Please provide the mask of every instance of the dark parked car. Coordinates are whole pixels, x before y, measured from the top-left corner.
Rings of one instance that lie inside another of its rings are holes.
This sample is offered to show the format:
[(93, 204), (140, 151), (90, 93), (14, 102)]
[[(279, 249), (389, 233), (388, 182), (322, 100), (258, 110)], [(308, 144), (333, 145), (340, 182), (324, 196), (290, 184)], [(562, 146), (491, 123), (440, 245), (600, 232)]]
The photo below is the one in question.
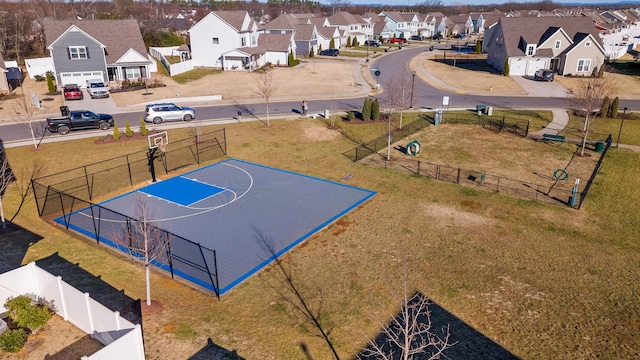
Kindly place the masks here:
[(552, 70), (540, 69), (536, 71), (534, 75), (534, 79), (540, 81), (554, 81), (554, 73)]
[(413, 35), (412, 37), (411, 35), (411, 40), (422, 41), (424, 40), (423, 36), (417, 35)]
[(63, 93), (65, 101), (66, 100), (82, 100), (83, 98), (83, 93), (79, 87), (75, 84), (66, 84), (68, 85), (64, 85)]
[(391, 38), (389, 41), (389, 43), (396, 43), (403, 44), (407, 42), (408, 41), (404, 38)]
[(456, 36), (456, 38), (463, 39), (468, 35), (465, 33), (458, 33)]
[(338, 56), (340, 53), (338, 49), (329, 48), (331, 49), (327, 49), (320, 51), (320, 55), (331, 56)]
[(381, 44), (380, 40), (366, 40), (364, 44), (366, 46), (378, 47), (382, 45)]

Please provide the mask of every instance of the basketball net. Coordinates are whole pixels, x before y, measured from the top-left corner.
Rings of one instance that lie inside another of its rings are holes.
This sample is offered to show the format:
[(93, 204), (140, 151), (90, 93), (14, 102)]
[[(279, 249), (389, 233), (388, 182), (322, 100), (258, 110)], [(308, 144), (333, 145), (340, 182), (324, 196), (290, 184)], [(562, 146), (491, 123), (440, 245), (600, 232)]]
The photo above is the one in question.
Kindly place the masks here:
[(166, 150), (166, 143), (165, 143), (161, 141), (156, 144), (158, 149), (160, 149), (160, 151), (164, 154)]

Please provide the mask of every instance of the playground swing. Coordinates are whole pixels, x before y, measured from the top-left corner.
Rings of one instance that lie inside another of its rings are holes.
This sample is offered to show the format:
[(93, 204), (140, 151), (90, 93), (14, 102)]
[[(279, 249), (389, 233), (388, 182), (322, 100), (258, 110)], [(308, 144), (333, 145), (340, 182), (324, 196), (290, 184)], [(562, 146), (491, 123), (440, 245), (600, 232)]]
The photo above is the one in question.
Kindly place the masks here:
[(411, 140), (406, 146), (405, 154), (412, 156), (415, 156), (420, 153), (421, 144), (416, 140)]

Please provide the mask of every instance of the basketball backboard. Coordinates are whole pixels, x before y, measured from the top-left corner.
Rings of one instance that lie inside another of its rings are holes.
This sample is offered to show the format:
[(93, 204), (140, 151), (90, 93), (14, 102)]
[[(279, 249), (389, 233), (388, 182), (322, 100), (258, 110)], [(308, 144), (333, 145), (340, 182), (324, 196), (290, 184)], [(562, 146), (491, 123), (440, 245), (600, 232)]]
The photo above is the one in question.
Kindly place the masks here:
[(158, 144), (161, 144), (165, 146), (169, 143), (169, 140), (167, 132), (158, 132), (160, 133), (156, 133), (148, 135), (148, 143), (149, 149), (153, 149), (158, 148)]

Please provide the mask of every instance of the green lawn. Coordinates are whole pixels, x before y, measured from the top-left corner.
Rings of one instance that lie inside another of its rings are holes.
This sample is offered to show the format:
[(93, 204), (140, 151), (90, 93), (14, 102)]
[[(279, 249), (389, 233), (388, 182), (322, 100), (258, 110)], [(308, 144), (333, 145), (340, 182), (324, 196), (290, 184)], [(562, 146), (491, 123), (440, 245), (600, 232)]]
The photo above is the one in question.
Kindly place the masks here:
[[(398, 309), (392, 293), (399, 291), (401, 259), (408, 258), (410, 291), (423, 291), (452, 317), (452, 332), (463, 322), (474, 331), (453, 333), (460, 342), (448, 355), (459, 360), (479, 351), (477, 337), (493, 342), (522, 359), (636, 359), (640, 345), (640, 308), (637, 301), (640, 288), (640, 182), (637, 173), (640, 153), (619, 149), (610, 150), (581, 210), (529, 201), (497, 193), (350, 162), (342, 153), (384, 132), (384, 123), (348, 124), (339, 121), (342, 130), (329, 130), (324, 120), (304, 119), (273, 121), (269, 129), (258, 121), (227, 125), (228, 156), (377, 191), (377, 196), (315, 235), (283, 258), (308, 306), (318, 314), (341, 358), (351, 359), (366, 342), (366, 336), (374, 337)], [(250, 278), (219, 300), (153, 271), (152, 275), (152, 298), (163, 304), (162, 312), (143, 316), (147, 359), (189, 358), (207, 346), (208, 340), (247, 359), (332, 359), (329, 349), (282, 295), (286, 292), (274, 268)], [(41, 240), (27, 237), (25, 232), (0, 236), (0, 262), (26, 263), (55, 253), (131, 297), (145, 298), (143, 269), (103, 248), (39, 219), (32, 200), (15, 221)], [(145, 148), (145, 140), (97, 145), (90, 139), (46, 144), (37, 152), (28, 147), (7, 149), (9, 161), (18, 177), (36, 158), (45, 162), (49, 173)], [(511, 148), (501, 147), (506, 139), (529, 147), (532, 140), (482, 132), (486, 149), (495, 140), (493, 152), (486, 154), (496, 163), (507, 153), (512, 157), (501, 166), (506, 167), (518, 160), (534, 168), (546, 161), (533, 146), (522, 156), (513, 156)], [(451, 153), (447, 161), (455, 162), (473, 155), (475, 142), (465, 139), (447, 151), (468, 154), (461, 158)], [(455, 143), (455, 128), (474, 126), (448, 124), (426, 135), (441, 141), (448, 135)], [(17, 192), (14, 184), (3, 199), (6, 216), (12, 216), (17, 205)], [(504, 115), (530, 119), (539, 127), (548, 121), (546, 112)], [(188, 130), (169, 130), (172, 140), (188, 136)], [(421, 151), (443, 151), (436, 142)]]
[(214, 74), (218, 74), (222, 72), (222, 70), (204, 69), (195, 69), (190, 71), (176, 75), (172, 77), (175, 81), (182, 84), (197, 80), (208, 75)]

